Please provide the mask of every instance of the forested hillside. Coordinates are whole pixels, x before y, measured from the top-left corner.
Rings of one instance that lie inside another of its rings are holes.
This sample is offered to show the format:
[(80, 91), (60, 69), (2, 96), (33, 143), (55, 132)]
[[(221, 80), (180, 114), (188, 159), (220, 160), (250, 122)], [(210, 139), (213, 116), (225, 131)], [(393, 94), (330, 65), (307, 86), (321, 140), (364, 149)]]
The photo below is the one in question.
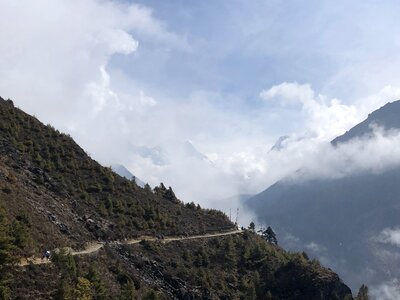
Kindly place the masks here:
[[(67, 135), (60, 133), (52, 127), (44, 125), (35, 118), (14, 107), (13, 102), (0, 99), (0, 298), (29, 299), (270, 299), (351, 299), (351, 293), (334, 272), (324, 268), (316, 261), (310, 261), (306, 254), (290, 254), (251, 231), (224, 237), (164, 242), (162, 237), (173, 236), (189, 237), (196, 234), (232, 231), (235, 227), (223, 213), (219, 211), (201, 208), (193, 203), (184, 203), (176, 198), (171, 188), (166, 188), (163, 184), (153, 189), (148, 186), (141, 188), (131, 181), (121, 177), (92, 159)], [(20, 266), (21, 259), (31, 256), (39, 257), (44, 250), (52, 250), (51, 264)], [(73, 256), (63, 248), (83, 249), (87, 244), (96, 241), (102, 242), (104, 247), (93, 253)], [(125, 245), (124, 240), (143, 236), (160, 237), (155, 241), (143, 240), (140, 244)]]

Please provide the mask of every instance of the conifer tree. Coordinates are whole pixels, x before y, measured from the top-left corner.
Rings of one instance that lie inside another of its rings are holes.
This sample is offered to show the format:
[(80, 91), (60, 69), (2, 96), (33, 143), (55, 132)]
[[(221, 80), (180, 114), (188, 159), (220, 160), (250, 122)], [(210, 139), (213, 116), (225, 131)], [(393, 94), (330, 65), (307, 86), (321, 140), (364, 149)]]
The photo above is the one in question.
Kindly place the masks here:
[(93, 299), (92, 291), (92, 287), (91, 283), (88, 279), (80, 277), (79, 277), (77, 281), (76, 290), (75, 289), (76, 299), (79, 300), (89, 300)]
[(107, 293), (104, 284), (99, 275), (99, 272), (96, 265), (92, 264), (91, 263), (89, 270), (89, 271), (86, 277), (91, 283), (94, 291), (93, 299), (100, 300), (106, 299), (107, 297)]
[(273, 230), (269, 225), (265, 231), (263, 231), (262, 236), (264, 239), (270, 243), (277, 245), (278, 244), (275, 232)]
[(248, 227), (248, 229), (249, 231), (254, 233), (255, 231), (255, 223), (253, 222), (251, 222)]
[(62, 277), (57, 291), (55, 296), (55, 300), (72, 300), (73, 298), (73, 291), (68, 280), (64, 277)]
[(10, 233), (10, 226), (4, 209), (0, 206), (0, 299), (9, 299), (9, 290), (7, 286), (7, 282), (12, 264), (15, 259), (12, 255), (14, 246), (13, 245), (13, 240)]
[(120, 300), (132, 300), (136, 299), (136, 292), (135, 287), (132, 281), (131, 280), (127, 280), (129, 281), (123, 285), (122, 284), (121, 291), (119, 297)]
[(357, 295), (355, 299), (358, 300), (369, 300), (370, 298), (369, 299), (369, 294), (368, 287), (366, 285), (362, 284), (362, 286), (361, 286)]

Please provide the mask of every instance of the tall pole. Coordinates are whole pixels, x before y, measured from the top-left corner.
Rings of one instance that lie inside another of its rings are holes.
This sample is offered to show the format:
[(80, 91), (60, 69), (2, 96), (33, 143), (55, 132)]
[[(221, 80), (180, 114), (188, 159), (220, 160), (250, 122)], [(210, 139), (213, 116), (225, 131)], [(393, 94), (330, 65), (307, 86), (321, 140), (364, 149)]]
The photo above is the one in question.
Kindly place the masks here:
[(238, 226), (239, 216), (239, 208), (237, 208), (237, 211), (235, 224)]

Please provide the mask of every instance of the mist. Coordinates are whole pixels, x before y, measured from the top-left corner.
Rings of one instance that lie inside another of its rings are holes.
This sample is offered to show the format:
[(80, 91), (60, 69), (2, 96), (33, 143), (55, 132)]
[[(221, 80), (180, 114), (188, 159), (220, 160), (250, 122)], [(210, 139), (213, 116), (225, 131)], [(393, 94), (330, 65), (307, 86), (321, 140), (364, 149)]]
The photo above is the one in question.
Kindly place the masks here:
[[(239, 206), (238, 195), (258, 193), (280, 179), (303, 180), (318, 176), (339, 177), (362, 171), (380, 172), (399, 163), (398, 132), (384, 133), (377, 127), (373, 140), (359, 140), (334, 148), (328, 142), (365, 118), (368, 113), (389, 101), (400, 98), (400, 88), (384, 84), (372, 93), (344, 101), (315, 90), (310, 83), (293, 81), (261, 86), (246, 95), (218, 87), (216, 78), (223, 75), (212, 72), (214, 82), (198, 81), (205, 83), (203, 88), (185, 83), (171, 86), (174, 90), (184, 89), (186, 93), (171, 93), (169, 88), (158, 88), (149, 82), (148, 74), (135, 73), (135, 64), (123, 64), (131, 60), (142, 67), (145, 62), (154, 70), (154, 80), (160, 80), (156, 73), (171, 63), (172, 57), (180, 56), (190, 58), (194, 63), (199, 56), (203, 40), (192, 35), (174, 31), (152, 8), (127, 2), (95, 1), (73, 2), (40, 0), (40, 4), (23, 1), (1, 1), (0, 8), (5, 17), (0, 19), (0, 35), (5, 42), (0, 44), (0, 96), (14, 100), (15, 104), (29, 113), (69, 134), (95, 159), (106, 166), (117, 163), (124, 164), (135, 176), (155, 187), (161, 182), (173, 188), (179, 198), (187, 202), (194, 201), (206, 207), (218, 207), (226, 212)], [(281, 135), (288, 135), (279, 151), (270, 150)], [(148, 55), (157, 52), (157, 61), (151, 61)], [(254, 218), (241, 212), (244, 222)], [(201, 64), (191, 66), (197, 71), (205, 67)], [(48, 7), (39, 11), (36, 7)], [(209, 66), (216, 62), (210, 59)]]

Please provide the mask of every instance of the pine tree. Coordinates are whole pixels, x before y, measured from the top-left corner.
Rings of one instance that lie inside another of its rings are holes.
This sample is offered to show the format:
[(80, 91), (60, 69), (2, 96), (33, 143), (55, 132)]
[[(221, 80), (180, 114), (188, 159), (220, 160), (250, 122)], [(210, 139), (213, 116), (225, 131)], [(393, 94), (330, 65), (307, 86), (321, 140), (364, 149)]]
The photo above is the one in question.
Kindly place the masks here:
[(149, 184), (147, 182), (144, 186), (144, 190), (149, 193), (152, 193), (152, 190)]
[(270, 243), (277, 245), (278, 244), (275, 232), (274, 232), (270, 226), (268, 226), (268, 228), (264, 231), (262, 233), (262, 237), (267, 241)]
[(251, 232), (255, 233), (255, 223), (253, 222), (251, 222), (248, 227), (248, 230)]
[(355, 299), (358, 300), (369, 300), (369, 294), (368, 287), (365, 285), (363, 283), (359, 290), (358, 294)]
[(5, 265), (10, 263), (13, 259), (11, 254), (12, 252), (13, 246), (12, 244), (13, 240), (10, 234), (10, 226), (4, 210), (1, 206), (0, 209), (0, 267), (4, 267)]
[(12, 235), (14, 239), (14, 245), (20, 249), (20, 250), (26, 252), (23, 254), (28, 254), (27, 252), (31, 251), (33, 243), (30, 232), (30, 227), (31, 227), (28, 215), (26, 214), (20, 214), (22, 215), (18, 215), (12, 223), (11, 226)]
[(91, 283), (94, 291), (94, 295), (93, 299), (98, 300), (102, 300), (107, 298), (107, 294), (106, 289), (103, 282), (100, 277), (99, 274), (97, 267), (93, 264), (91, 264), (89, 270), (89, 271), (86, 277)]
[(63, 277), (60, 282), (59, 285), (58, 289), (55, 296), (55, 300), (71, 300), (73, 299), (72, 290), (70, 283), (67, 281), (65, 277)]
[(119, 297), (119, 300), (132, 300), (136, 299), (136, 292), (135, 287), (132, 281), (131, 280), (127, 280), (129, 281), (123, 285), (122, 285)]
[(88, 279), (80, 277), (79, 276), (75, 291), (76, 297), (77, 300), (90, 300), (93, 298), (92, 291), (92, 287), (91, 283)]
[(7, 282), (9, 278), (9, 274), (11, 270), (12, 263), (14, 262), (16, 258), (12, 256), (13, 251), (14, 247), (13, 244), (13, 240), (10, 233), (10, 226), (4, 210), (1, 206), (0, 209), (0, 299), (9, 299), (9, 290), (7, 286)]
[(235, 244), (231, 236), (228, 236), (226, 239), (224, 250), (225, 261), (229, 264), (230, 267), (235, 267), (236, 265), (237, 260), (236, 249)]
[(169, 187), (165, 192), (163, 196), (166, 199), (172, 202), (177, 202), (177, 199), (174, 192), (173, 191), (171, 187)]

